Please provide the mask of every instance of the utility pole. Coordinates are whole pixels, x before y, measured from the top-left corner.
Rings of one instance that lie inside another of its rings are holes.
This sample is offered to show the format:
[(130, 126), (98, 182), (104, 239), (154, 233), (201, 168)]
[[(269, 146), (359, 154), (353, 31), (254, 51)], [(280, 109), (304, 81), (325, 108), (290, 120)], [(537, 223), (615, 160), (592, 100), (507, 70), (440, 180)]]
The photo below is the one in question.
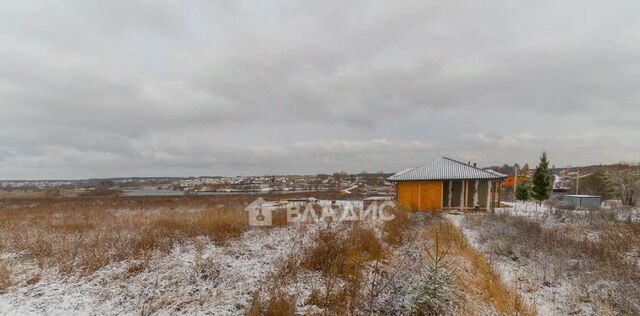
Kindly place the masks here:
[(579, 183), (580, 175), (579, 168), (576, 172), (576, 195), (579, 195)]
[(515, 164), (514, 165), (515, 173), (514, 182), (514, 186), (513, 199), (515, 203), (516, 201), (516, 192), (518, 176), (518, 167), (517, 163)]

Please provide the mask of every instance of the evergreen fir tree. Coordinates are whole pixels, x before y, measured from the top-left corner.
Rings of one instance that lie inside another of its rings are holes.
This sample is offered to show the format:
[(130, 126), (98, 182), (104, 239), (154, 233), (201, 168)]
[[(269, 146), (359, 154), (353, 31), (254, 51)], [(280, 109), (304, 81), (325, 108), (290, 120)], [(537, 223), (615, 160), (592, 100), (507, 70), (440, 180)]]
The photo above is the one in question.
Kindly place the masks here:
[(524, 202), (529, 200), (531, 195), (531, 188), (530, 183), (526, 182), (517, 186), (515, 194), (516, 195), (516, 199)]
[(552, 185), (552, 176), (551, 172), (549, 168), (549, 163), (546, 152), (543, 152), (540, 158), (540, 161), (534, 173), (532, 178), (532, 182), (533, 186), (531, 192), (531, 196), (541, 204), (541, 202), (550, 198), (550, 192)]

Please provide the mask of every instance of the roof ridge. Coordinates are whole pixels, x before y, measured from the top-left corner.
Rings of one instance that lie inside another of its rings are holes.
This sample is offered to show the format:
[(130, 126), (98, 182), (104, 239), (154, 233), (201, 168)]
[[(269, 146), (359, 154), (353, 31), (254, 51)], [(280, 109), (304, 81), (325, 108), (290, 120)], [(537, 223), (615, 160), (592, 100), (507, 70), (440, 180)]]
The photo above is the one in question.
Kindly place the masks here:
[(407, 168), (400, 171), (392, 175), (392, 177), (394, 176), (398, 176), (404, 174), (405, 174), (412, 171), (417, 168), (419, 167), (415, 167), (413, 168)]
[(392, 178), (407, 174), (420, 168), (441, 158), (437, 158), (428, 161), (418, 166), (412, 168), (408, 168), (400, 171), (396, 173), (389, 177), (390, 178)]
[(443, 156), (442, 158), (444, 158), (452, 161), (466, 166), (469, 167), (477, 169), (477, 170), (487, 172), (487, 170), (483, 169), (473, 165), (456, 160), (448, 157)]
[[(428, 161), (422, 164), (417, 166), (418, 167), (411, 168), (408, 170), (403, 170), (405, 171), (401, 173), (404, 174), (405, 174), (418, 169), (422, 167), (427, 165), (428, 164), (435, 162), (437, 160), (441, 159), (441, 158), (437, 158)], [(442, 158), (446, 158), (447, 157), (442, 157)]]

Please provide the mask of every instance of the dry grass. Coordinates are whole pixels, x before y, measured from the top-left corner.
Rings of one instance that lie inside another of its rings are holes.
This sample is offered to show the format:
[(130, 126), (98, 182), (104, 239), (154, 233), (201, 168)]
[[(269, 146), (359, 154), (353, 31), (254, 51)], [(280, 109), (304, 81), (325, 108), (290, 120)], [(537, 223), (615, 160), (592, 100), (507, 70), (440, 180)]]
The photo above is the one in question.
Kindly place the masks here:
[(284, 292), (283, 290), (278, 289), (271, 292), (270, 298), (266, 306), (264, 315), (269, 316), (282, 316), (295, 315), (295, 307), (293, 298)]
[(269, 300), (263, 305), (260, 295), (260, 291), (255, 292), (252, 298), (250, 306), (245, 315), (248, 316), (291, 316), (296, 314), (296, 308), (294, 303), (295, 301), (293, 297), (289, 295), (283, 290), (279, 288), (273, 288), (269, 294)]
[(7, 288), (11, 285), (11, 273), (8, 267), (1, 261), (0, 262), (0, 293), (1, 293)]
[(455, 303), (461, 312), (472, 313), (476, 312), (473, 305), (478, 302), (489, 302), (491, 306), (501, 314), (510, 315), (536, 315), (535, 309), (525, 304), (515, 290), (508, 287), (503, 283), (498, 273), (493, 270), (487, 259), (470, 246), (460, 230), (448, 222), (436, 222), (429, 226), (427, 233), (430, 240), (438, 239), (445, 245), (450, 245), (449, 257), (446, 262), (447, 268), (457, 276), (458, 288), (468, 295), (477, 295), (469, 305), (461, 300)]
[[(126, 260), (128, 275), (144, 272), (152, 255), (170, 252), (176, 243), (190, 242), (197, 248), (203, 236), (218, 244), (238, 236), (249, 228), (243, 207), (257, 197), (151, 197), (139, 198), (115, 197), (38, 199), (9, 201), (0, 199), (0, 250), (17, 255), (19, 260), (31, 260), (44, 268), (57, 268), (64, 273), (89, 274), (110, 264)], [(296, 311), (296, 299), (284, 291), (286, 282), (299, 282), (296, 277), (299, 270), (306, 269), (321, 275), (321, 285), (306, 299), (308, 303), (320, 307), (328, 314), (369, 314), (378, 312), (385, 300), (400, 305), (388, 292), (398, 291), (399, 282), (409, 283), (410, 277), (393, 283), (391, 279), (414, 275), (413, 270), (395, 274), (402, 269), (407, 269), (396, 256), (399, 248), (411, 248), (427, 243), (438, 235), (441, 240), (452, 244), (452, 257), (468, 266), (466, 277), (458, 279), (458, 287), (466, 292), (477, 293), (477, 302), (488, 301), (502, 314), (532, 314), (531, 309), (521, 303), (518, 296), (505, 287), (485, 259), (470, 247), (456, 228), (448, 224), (425, 221), (416, 222), (407, 208), (394, 209), (395, 219), (380, 226), (382, 230), (359, 223), (330, 225), (331, 229), (320, 230), (313, 238), (312, 245), (300, 253), (296, 251), (276, 262), (274, 284), (257, 291), (247, 311), (247, 315), (293, 315)], [(220, 267), (215, 258), (195, 258), (194, 274), (202, 280), (216, 279)], [(274, 227), (286, 225), (286, 212), (276, 211), (273, 218)], [(0, 291), (4, 280), (12, 281), (9, 269), (0, 262)], [(25, 281), (30, 284), (39, 283), (39, 276)], [(451, 265), (450, 269), (455, 273), (459, 266)]]
[(38, 274), (30, 278), (25, 281), (25, 284), (29, 285), (33, 285), (38, 284), (41, 280), (41, 276)]
[(402, 207), (402, 206), (391, 210), (395, 216), (393, 220), (385, 222), (383, 227), (384, 235), (384, 240), (388, 243), (394, 245), (399, 245), (407, 241), (408, 238), (405, 233), (410, 228), (411, 222), (411, 210), (407, 207)]
[(384, 251), (382, 243), (377, 237), (375, 231), (371, 228), (365, 227), (355, 223), (346, 235), (338, 231), (329, 229), (320, 231), (313, 241), (314, 246), (308, 251), (301, 265), (309, 270), (318, 271), (326, 275), (333, 274), (343, 277), (353, 277), (360, 272), (359, 268), (363, 261), (378, 260), (384, 258)]
[(245, 316), (261, 316), (262, 314), (262, 304), (260, 295), (260, 291), (257, 291), (253, 293), (250, 303), (250, 305), (245, 314)]
[[(205, 236), (218, 243), (239, 235), (248, 228), (247, 219), (239, 204), (235, 206), (222, 208), (205, 203), (195, 206), (192, 200), (184, 199), (186, 208), (178, 207), (172, 200), (152, 199), (146, 204), (140, 203), (139, 199), (113, 199), (86, 199), (34, 200), (32, 204), (0, 210), (0, 243), (5, 251), (20, 255), (25, 259), (35, 261), (42, 268), (56, 267), (63, 273), (79, 272), (89, 274), (111, 263), (129, 259), (145, 261), (154, 252), (166, 253), (177, 243), (200, 236)], [(139, 272), (145, 268), (139, 264), (130, 267), (131, 273)]]
[(346, 268), (348, 252), (348, 245), (343, 241), (345, 241), (338, 231), (332, 230), (324, 230), (319, 232), (313, 241), (313, 247), (307, 252), (301, 266), (310, 270), (320, 272), (326, 275), (330, 274), (339, 275), (346, 275)]
[[(382, 242), (377, 236), (375, 230), (369, 227), (354, 223), (348, 231), (336, 230), (321, 230), (313, 241), (313, 247), (307, 251), (301, 263), (301, 267), (321, 273), (323, 278), (323, 287), (314, 290), (307, 302), (325, 309), (328, 312), (336, 314), (353, 314), (362, 304), (365, 273), (367, 262), (384, 259), (386, 255)], [(344, 286), (339, 286), (340, 281), (344, 282)]]
[[(469, 220), (467, 224), (480, 232), (481, 239), (486, 241), (487, 246), (495, 255), (509, 258), (529, 267), (528, 270), (535, 275), (541, 275), (545, 278), (539, 282), (553, 285), (560, 279), (571, 280), (571, 285), (580, 290), (575, 297), (587, 303), (592, 303), (599, 313), (640, 314), (640, 293), (636, 287), (640, 282), (640, 273), (638, 269), (638, 259), (629, 259), (626, 255), (636, 253), (639, 248), (638, 243), (640, 238), (637, 232), (640, 226), (636, 223), (618, 222), (605, 213), (594, 213), (572, 219), (570, 214), (562, 214), (563, 221), (567, 223), (551, 228), (545, 228), (542, 223), (525, 218), (506, 215), (488, 215)], [(594, 284), (602, 284), (598, 287), (593, 287)]]
[(272, 226), (279, 227), (285, 226), (288, 224), (287, 217), (287, 210), (285, 209), (279, 209), (272, 212)]

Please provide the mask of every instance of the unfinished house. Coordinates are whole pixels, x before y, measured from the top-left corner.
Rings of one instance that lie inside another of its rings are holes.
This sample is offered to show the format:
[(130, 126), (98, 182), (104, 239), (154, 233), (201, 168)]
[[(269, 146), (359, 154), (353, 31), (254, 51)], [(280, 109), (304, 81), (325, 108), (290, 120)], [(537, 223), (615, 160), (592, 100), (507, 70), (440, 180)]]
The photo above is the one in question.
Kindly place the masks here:
[(446, 157), (442, 157), (412, 169), (406, 169), (391, 176), (388, 180), (395, 183), (396, 199), (399, 206), (406, 206), (414, 210), (423, 211), (435, 211), (452, 209), (465, 210), (491, 210), (497, 206), (500, 200), (499, 196), (501, 184), (506, 176), (495, 171), (480, 169), (474, 164), (460, 162)]

